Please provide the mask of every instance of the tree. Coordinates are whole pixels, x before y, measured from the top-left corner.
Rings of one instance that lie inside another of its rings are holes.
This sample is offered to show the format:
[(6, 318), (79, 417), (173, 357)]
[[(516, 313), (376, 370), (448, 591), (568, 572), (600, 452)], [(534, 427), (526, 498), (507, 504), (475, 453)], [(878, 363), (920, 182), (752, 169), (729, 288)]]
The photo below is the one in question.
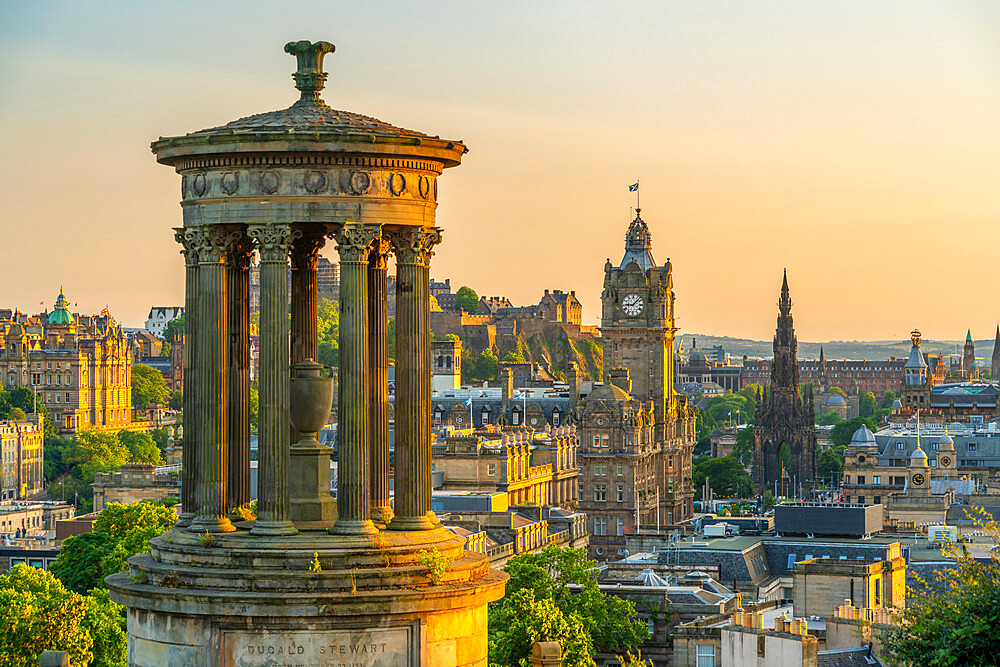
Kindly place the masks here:
[(255, 431), (258, 429), (259, 409), (259, 383), (256, 378), (251, 384), (249, 396), (249, 417), (251, 429)]
[(879, 408), (884, 409), (891, 409), (894, 402), (899, 396), (897, 393), (890, 390), (887, 390), (884, 394), (882, 399), (879, 404)]
[(496, 378), (499, 370), (499, 362), (494, 354), (488, 349), (482, 352), (475, 358), (468, 357), (463, 360), (463, 372), (469, 381), (481, 381), (490, 380)]
[(737, 435), (732, 454), (743, 466), (747, 466), (752, 462), (755, 445), (754, 429), (752, 424), (738, 430)]
[(791, 469), (792, 457), (789, 443), (783, 441), (779, 448), (779, 458), (782, 463), (784, 470), (791, 474)]
[(875, 411), (877, 404), (873, 392), (859, 392), (859, 416), (868, 418), (872, 417)]
[(857, 417), (852, 419), (839, 422), (835, 425), (831, 431), (830, 437), (832, 442), (836, 445), (848, 445), (854, 433), (865, 424), (873, 433), (876, 429), (876, 424), (870, 419), (862, 417)]
[(843, 418), (835, 411), (830, 411), (816, 417), (816, 424), (821, 425), (834, 425), (843, 420)]
[(845, 448), (842, 446), (835, 446), (820, 452), (817, 463), (817, 474), (821, 480), (828, 479), (834, 474), (834, 480), (839, 479), (843, 470), (845, 461), (843, 453)]
[(128, 450), (129, 463), (148, 463), (154, 465), (163, 465), (160, 449), (150, 434), (136, 431), (120, 430), (117, 435), (118, 439)]
[(529, 658), (534, 642), (559, 641), (562, 651), (562, 666), (567, 667), (589, 667), (594, 664), (591, 642), (578, 617), (571, 615), (567, 617), (552, 599), (536, 600), (534, 589), (521, 589), (512, 594), (508, 593), (502, 606), (490, 617), (489, 656), (491, 664), (529, 667)]
[(337, 302), (332, 300), (323, 298), (318, 300), (318, 347), (319, 357), (318, 362), (327, 366), (334, 367), (339, 367), (339, 311)]
[(168, 407), (173, 410), (183, 410), (183, 395), (181, 391), (176, 390), (171, 393), (168, 403)]
[(963, 545), (947, 543), (942, 550), (944, 556), (955, 561), (955, 567), (939, 571), (935, 581), (928, 582), (916, 576), (917, 585), (908, 587), (906, 606), (898, 626), (881, 634), (882, 645), (897, 664), (933, 667), (961, 665), (993, 665), (1000, 650), (1000, 530), (990, 514), (977, 507), (976, 516), (967, 511), (977, 528), (981, 529), (996, 546), (990, 550), (988, 560), (976, 560)]
[(462, 286), (457, 290), (454, 302), (455, 308), (470, 313), (477, 313), (479, 308), (479, 297), (475, 291), (468, 286)]
[(162, 374), (153, 367), (142, 364), (134, 364), (132, 370), (132, 404), (135, 409), (144, 409), (150, 406), (166, 404), (170, 395)]
[(736, 457), (732, 456), (712, 458), (705, 457), (696, 462), (692, 468), (692, 481), (695, 491), (695, 499), (701, 500), (701, 490), (707, 477), (716, 496), (729, 497), (738, 496), (744, 493), (752, 493), (752, 480)]
[(105, 591), (86, 596), (70, 591), (50, 573), (18, 563), (6, 574), (0, 577), (0, 663), (13, 667), (35, 667), (43, 650), (63, 650), (69, 652), (71, 664), (125, 666), (126, 636), (123, 608), (110, 600)]
[(94, 523), (92, 532), (68, 538), (64, 542), (56, 561), (50, 566), (50, 571), (72, 590), (81, 593), (104, 588), (104, 577), (125, 570), (127, 559), (134, 555), (147, 551), (149, 539), (160, 535), (170, 528), (176, 520), (175, 511), (150, 500), (127, 505), (112, 503), (104, 508)]
[[(542, 552), (521, 554), (511, 559), (503, 568), (509, 575), (506, 597), (490, 605), (490, 661), (504, 665), (525, 664), (531, 644), (524, 644), (524, 638), (549, 632), (561, 633), (563, 620), (570, 624), (570, 630), (574, 636), (582, 637), (594, 651), (625, 651), (637, 648), (648, 636), (646, 625), (638, 620), (633, 602), (603, 594), (597, 583), (597, 563), (586, 559), (585, 550), (549, 546)], [(517, 634), (510, 634), (511, 625), (515, 618), (527, 618), (526, 607), (540, 606), (547, 601), (552, 605), (544, 605), (542, 615), (533, 617), (532, 630), (518, 629)], [(554, 613), (553, 608), (561, 612), (561, 617)], [(591, 653), (580, 660), (590, 660)], [(573, 664), (592, 664), (587, 661)]]
[(174, 338), (175, 332), (179, 332), (183, 335), (185, 327), (185, 316), (181, 316), (167, 322), (163, 335), (164, 343), (164, 351), (161, 353), (165, 356), (169, 355), (171, 345)]

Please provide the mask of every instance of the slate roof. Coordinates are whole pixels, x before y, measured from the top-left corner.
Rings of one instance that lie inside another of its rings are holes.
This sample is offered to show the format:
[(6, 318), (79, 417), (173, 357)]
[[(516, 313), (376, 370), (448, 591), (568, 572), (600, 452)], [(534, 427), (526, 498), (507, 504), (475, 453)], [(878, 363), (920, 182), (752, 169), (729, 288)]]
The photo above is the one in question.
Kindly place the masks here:
[(857, 648), (820, 651), (817, 654), (817, 667), (882, 667), (882, 664), (874, 654), (869, 655), (871, 649), (867, 646)]

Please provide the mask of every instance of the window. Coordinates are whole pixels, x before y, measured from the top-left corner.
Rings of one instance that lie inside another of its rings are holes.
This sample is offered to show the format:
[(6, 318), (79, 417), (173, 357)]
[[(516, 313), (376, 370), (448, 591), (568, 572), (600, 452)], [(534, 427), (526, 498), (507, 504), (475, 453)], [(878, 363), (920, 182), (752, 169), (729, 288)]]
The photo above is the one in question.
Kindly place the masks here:
[(968, 445), (968, 451), (971, 452), (976, 452), (977, 450), (977, 443), (973, 442), (969, 442)]
[(616, 536), (624, 536), (624, 519), (619, 517), (616, 521)]
[(584, 485), (579, 483), (578, 488), (578, 501), (583, 501), (584, 499)]
[(619, 484), (617, 487), (617, 502), (624, 502), (624, 485)]
[(648, 617), (646, 620), (648, 632), (651, 637), (654, 635), (655, 625), (654, 619), (652, 617)]
[(594, 474), (598, 476), (606, 476), (606, 463), (594, 463)]
[(865, 496), (858, 496), (857, 503), (860, 504), (865, 504)]
[(551, 419), (553, 427), (558, 427), (560, 424), (561, 414), (559, 410), (555, 409), (552, 413)]
[(607, 535), (607, 519), (605, 518), (595, 517), (594, 522), (594, 535)]
[(881, 485), (881, 476), (879, 475), (874, 475), (872, 479), (872, 484), (875, 485)]
[(515, 408), (512, 412), (511, 419), (511, 423), (515, 426), (520, 425), (521, 421), (521, 416), (520, 411)]
[(606, 485), (594, 485), (594, 500), (598, 502), (602, 502), (606, 501), (607, 489)]
[(490, 476), (495, 476), (496, 472), (496, 464), (494, 463), (490, 463), (487, 467), (487, 474)]
[(716, 667), (715, 654), (715, 645), (697, 645), (696, 650), (696, 667)]
[(903, 450), (905, 447), (905, 443), (903, 442), (897, 442), (896, 445), (896, 449), (899, 450)]
[(881, 503), (881, 496), (877, 495), (873, 497), (873, 503), (877, 504)]
[(620, 463), (616, 465), (616, 475), (621, 476), (624, 474), (624, 468), (623, 464)]
[(861, 485), (865, 484), (865, 479), (866, 479), (864, 475), (860, 475), (859, 474), (857, 484)]
[(486, 424), (490, 424), (490, 412), (488, 408), (484, 407), (481, 413), (481, 423), (485, 425)]

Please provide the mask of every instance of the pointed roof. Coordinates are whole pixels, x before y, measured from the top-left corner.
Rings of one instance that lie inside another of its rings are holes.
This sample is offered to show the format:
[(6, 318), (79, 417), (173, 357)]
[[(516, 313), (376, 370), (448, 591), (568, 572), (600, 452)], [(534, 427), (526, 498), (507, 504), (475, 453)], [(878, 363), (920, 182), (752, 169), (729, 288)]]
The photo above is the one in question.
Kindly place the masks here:
[(967, 332), (967, 336), (966, 341), (968, 342), (972, 341), (971, 330), (970, 328)]
[(920, 332), (915, 329), (911, 334), (912, 345), (910, 353), (904, 369), (926, 369), (927, 365), (920, 350), (919, 345), (921, 341)]
[(637, 208), (635, 218), (630, 224), (625, 237), (625, 253), (620, 264), (620, 269), (625, 269), (629, 262), (635, 261), (639, 268), (644, 272), (651, 268), (655, 268), (657, 265), (651, 254), (651, 236), (648, 226), (640, 217), (641, 209)]
[(792, 304), (787, 279), (787, 269), (783, 269), (783, 280), (779, 302), (779, 308), (782, 315), (788, 315), (790, 312)]

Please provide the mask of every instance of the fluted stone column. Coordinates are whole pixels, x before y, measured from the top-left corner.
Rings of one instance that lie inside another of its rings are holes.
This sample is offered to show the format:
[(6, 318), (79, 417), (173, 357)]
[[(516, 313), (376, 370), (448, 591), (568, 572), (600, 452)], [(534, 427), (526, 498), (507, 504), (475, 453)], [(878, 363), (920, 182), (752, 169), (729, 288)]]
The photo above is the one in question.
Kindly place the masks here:
[(175, 230), (175, 239), (184, 246), (182, 252), (185, 258), (185, 310), (183, 362), (182, 415), (188, 428), (184, 429), (182, 444), (182, 469), (181, 510), (177, 524), (181, 527), (189, 526), (194, 517), (196, 508), (195, 489), (197, 474), (197, 439), (195, 391), (197, 384), (194, 374), (194, 363), (196, 348), (196, 326), (198, 315), (198, 260), (197, 245), (182, 227)]
[(369, 427), (368, 282), (367, 272), (370, 246), (380, 234), (379, 225), (346, 224), (336, 233), (341, 270), (340, 303), (339, 358), (340, 379), (338, 386), (338, 476), (337, 521), (331, 529), (331, 533), (344, 535), (371, 534), (378, 532), (371, 518)]
[[(319, 252), (326, 241), (321, 230), (305, 230), (294, 243), (291, 255), (291, 360), (292, 365), (308, 360), (318, 361), (317, 279), (316, 275)], [(332, 522), (336, 517), (336, 504), (330, 494), (330, 462), (331, 448), (314, 442), (301, 443), (299, 434), (288, 425), (294, 440), (290, 452), (290, 491), (291, 517), (294, 522)]]
[(384, 238), (373, 240), (368, 262), (369, 368), (370, 459), (371, 517), (376, 524), (387, 525), (392, 517), (389, 471), (390, 453), (389, 441), (388, 356), (387, 261), (392, 245)]
[(251, 240), (242, 231), (231, 249), (228, 271), (230, 346), (229, 361), (229, 413), (228, 466), (227, 485), (228, 489), (227, 510), (231, 512), (237, 507), (247, 506), (251, 502), (250, 481), (250, 327), (249, 300), (249, 271), (253, 250)]
[(189, 233), (198, 246), (198, 258), (197, 363), (195, 369), (197, 383), (196, 414), (198, 437), (197, 461), (198, 473), (195, 487), (196, 511), (188, 530), (195, 532), (227, 532), (235, 530), (228, 518), (226, 472), (228, 442), (229, 316), (227, 301), (227, 262), (230, 246), (237, 236), (233, 231), (205, 226), (191, 229)]
[(251, 533), (258, 535), (287, 535), (298, 532), (291, 521), (288, 478), (290, 434), (288, 412), (290, 367), (289, 362), (289, 331), (287, 310), (289, 302), (287, 271), (293, 231), (289, 224), (269, 223), (249, 226), (248, 235), (257, 242), (261, 260), (260, 355), (259, 394), (258, 479), (257, 519)]
[(431, 390), (429, 265), (433, 246), (441, 241), (440, 230), (436, 228), (402, 228), (388, 233), (397, 259), (396, 313), (395, 452), (394, 484), (395, 515), (388, 527), (395, 530), (428, 530), (440, 524), (432, 512), (431, 441)]

